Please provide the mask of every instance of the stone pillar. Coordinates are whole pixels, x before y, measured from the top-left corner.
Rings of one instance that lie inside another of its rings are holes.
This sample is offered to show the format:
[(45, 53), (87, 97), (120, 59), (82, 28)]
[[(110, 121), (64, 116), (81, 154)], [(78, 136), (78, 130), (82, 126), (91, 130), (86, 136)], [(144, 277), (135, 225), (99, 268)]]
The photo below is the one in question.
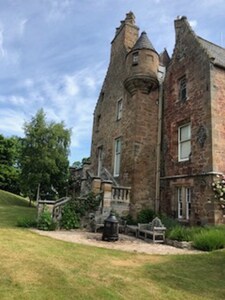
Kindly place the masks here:
[(86, 173), (88, 169), (89, 171), (90, 167), (90, 162), (84, 162), (82, 168), (82, 178), (87, 179)]
[(112, 195), (112, 181), (108, 181), (110, 180), (106, 181), (102, 181), (101, 188), (101, 189), (103, 192), (103, 199), (102, 212), (102, 216), (103, 220), (107, 218), (109, 215), (112, 209), (111, 203)]
[(103, 194), (103, 207), (105, 208), (109, 208), (111, 207), (112, 191), (112, 181), (102, 181), (101, 190), (102, 188)]
[(100, 177), (95, 177), (92, 182), (91, 191), (92, 189), (92, 191), (95, 195), (100, 193), (101, 189), (101, 181)]

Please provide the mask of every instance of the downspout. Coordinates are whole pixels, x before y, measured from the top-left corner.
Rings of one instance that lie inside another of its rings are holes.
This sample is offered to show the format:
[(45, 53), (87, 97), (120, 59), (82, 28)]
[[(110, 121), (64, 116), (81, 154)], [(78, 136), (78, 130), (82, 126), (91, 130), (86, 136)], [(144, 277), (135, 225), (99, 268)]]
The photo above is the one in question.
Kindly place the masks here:
[(159, 211), (160, 191), (160, 169), (161, 151), (161, 147), (162, 127), (162, 117), (163, 97), (163, 85), (166, 69), (165, 67), (161, 66), (159, 66), (158, 76), (159, 84), (159, 88), (158, 117), (158, 131), (157, 138), (156, 157), (156, 187), (155, 192), (156, 190), (155, 197), (155, 212), (158, 213)]

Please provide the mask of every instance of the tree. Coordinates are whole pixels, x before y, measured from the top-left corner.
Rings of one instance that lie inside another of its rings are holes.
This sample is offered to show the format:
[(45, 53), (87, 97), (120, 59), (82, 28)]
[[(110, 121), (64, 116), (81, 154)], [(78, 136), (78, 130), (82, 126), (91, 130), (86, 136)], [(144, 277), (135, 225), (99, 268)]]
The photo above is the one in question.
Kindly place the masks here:
[(22, 142), (21, 169), (21, 177), (22, 189), (29, 197), (34, 199), (35, 196), (40, 187), (41, 196), (47, 198), (53, 198), (53, 191), (57, 191), (60, 196), (65, 194), (65, 188), (67, 184), (68, 177), (69, 163), (68, 158), (70, 142), (71, 131), (65, 128), (64, 122), (58, 123), (53, 122), (47, 123), (44, 111), (41, 109), (36, 114), (29, 123), (25, 123), (24, 127), (25, 137)]
[(17, 137), (11, 137), (7, 138), (2, 135), (0, 135), (0, 189), (19, 194), (20, 191), (19, 186), (19, 177), (20, 171), (18, 163), (19, 156), (20, 150), (20, 139)]

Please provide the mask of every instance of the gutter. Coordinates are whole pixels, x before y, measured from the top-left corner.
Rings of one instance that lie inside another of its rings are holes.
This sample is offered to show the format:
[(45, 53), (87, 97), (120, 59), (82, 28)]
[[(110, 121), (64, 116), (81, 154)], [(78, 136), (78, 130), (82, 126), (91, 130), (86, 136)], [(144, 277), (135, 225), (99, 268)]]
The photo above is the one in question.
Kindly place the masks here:
[(158, 107), (159, 105), (158, 112), (158, 131), (157, 138), (156, 157), (156, 177), (155, 196), (155, 205), (154, 209), (157, 214), (159, 211), (160, 191), (160, 174), (161, 148), (162, 128), (162, 116), (163, 96), (163, 84), (165, 76), (166, 70), (166, 68), (162, 66), (159, 66), (158, 74), (159, 86), (159, 100)]

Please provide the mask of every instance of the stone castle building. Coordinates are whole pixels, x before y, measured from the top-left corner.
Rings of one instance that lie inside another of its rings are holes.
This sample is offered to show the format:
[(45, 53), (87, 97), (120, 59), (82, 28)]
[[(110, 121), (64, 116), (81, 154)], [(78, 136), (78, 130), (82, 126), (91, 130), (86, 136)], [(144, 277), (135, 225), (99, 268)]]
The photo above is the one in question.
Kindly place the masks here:
[(162, 212), (189, 224), (218, 223), (223, 221), (223, 210), (213, 202), (214, 196), (211, 186), (214, 178), (217, 174), (225, 173), (225, 92), (225, 49), (218, 46), (197, 36), (189, 25), (186, 17), (182, 17), (175, 20), (176, 41), (171, 59), (165, 49), (160, 55), (156, 50), (145, 32), (139, 33), (139, 29), (135, 23), (134, 14), (130, 11), (117, 29), (111, 44), (111, 55), (108, 69), (94, 113), (90, 169), (93, 176), (97, 179), (99, 189), (104, 185), (110, 184), (108, 192), (113, 193), (111, 201), (116, 197), (122, 199), (129, 194), (129, 211), (134, 215), (143, 208), (150, 208)]

